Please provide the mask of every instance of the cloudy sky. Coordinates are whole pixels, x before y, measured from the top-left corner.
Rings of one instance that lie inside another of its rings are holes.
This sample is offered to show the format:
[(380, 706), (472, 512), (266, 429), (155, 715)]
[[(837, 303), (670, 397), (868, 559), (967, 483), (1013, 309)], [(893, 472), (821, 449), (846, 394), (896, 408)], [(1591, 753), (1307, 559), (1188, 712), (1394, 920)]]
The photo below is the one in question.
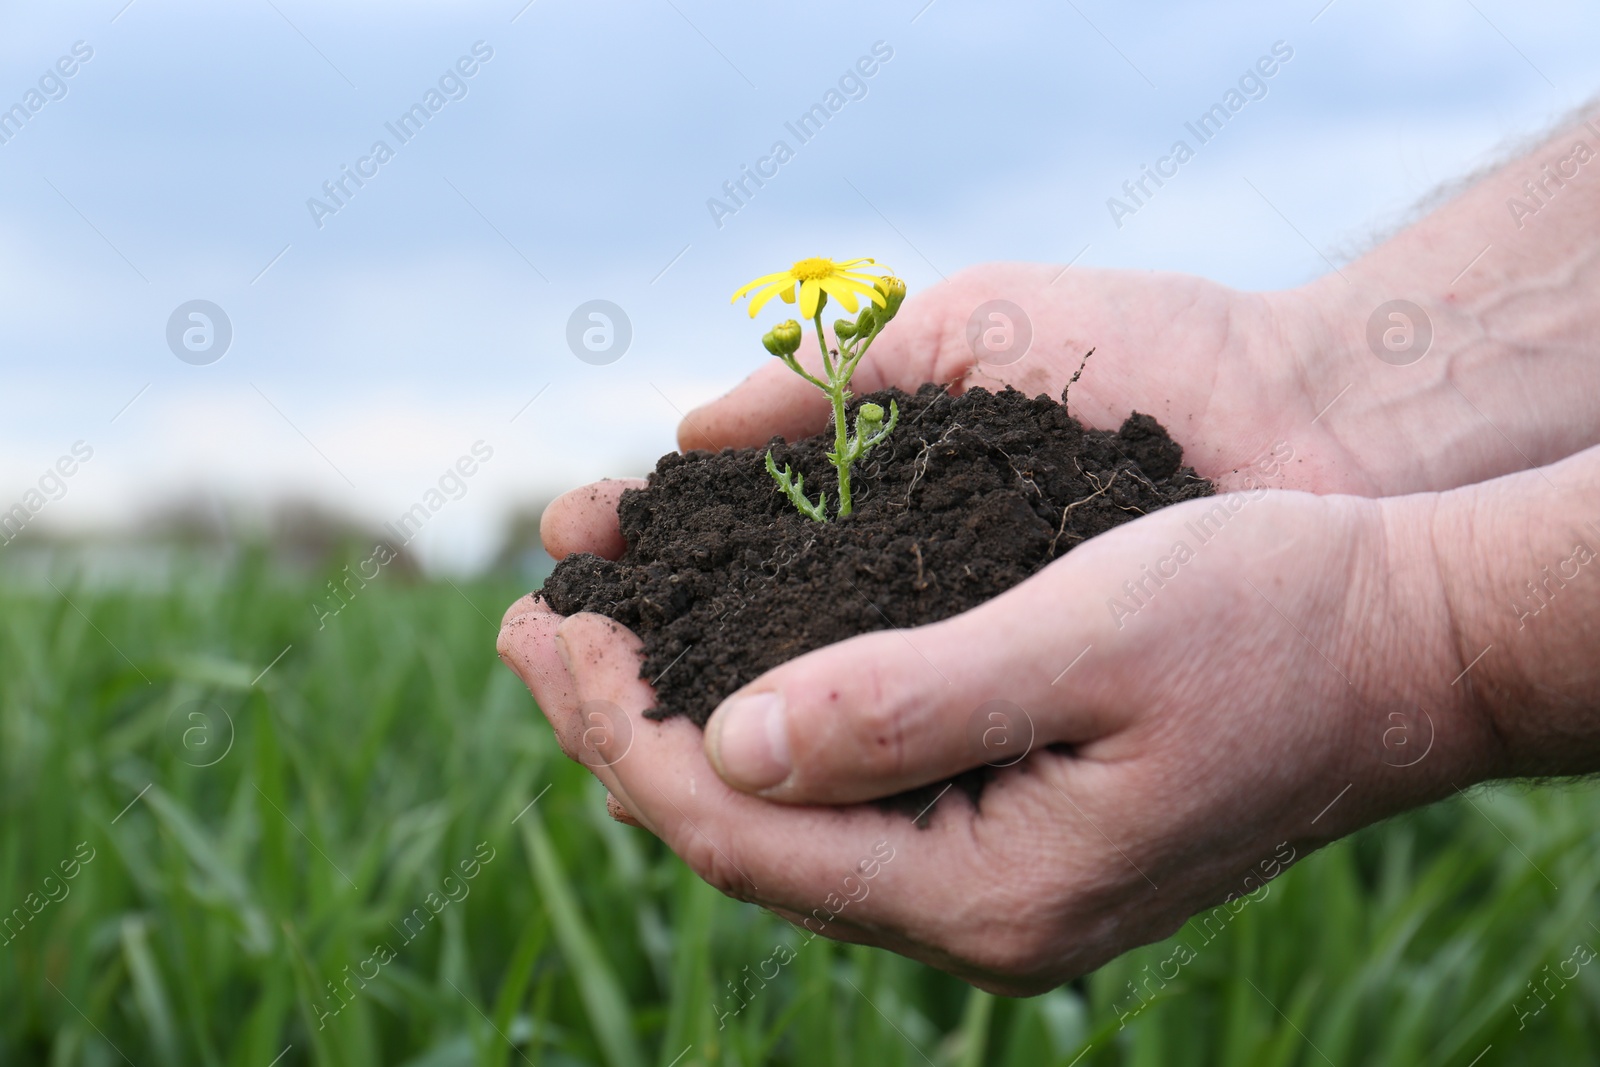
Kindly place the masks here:
[[(919, 289), (968, 264), (1005, 259), (1189, 271), (1248, 289), (1301, 284), (1397, 221), (1434, 185), (1482, 164), (1600, 90), (1600, 11), (1591, 4), (1463, 0), (1120, 4), (1099, 0), (987, 5), (968, 0), (730, 6), (703, 0), (437, 2), (102, 0), (9, 6), (0, 15), (0, 108), (21, 107), (0, 118), (0, 511), (11, 506), (80, 440), (94, 451), (34, 520), (57, 528), (117, 527), (179, 496), (255, 501), (307, 496), (376, 522), (401, 514), (479, 441), (493, 452), (417, 542), (435, 566), (467, 567), (487, 555), (508, 510), (605, 473), (639, 473), (670, 446), (678, 412), (711, 397), (766, 358), (727, 295), (744, 280), (810, 254), (878, 256)], [(1105, 203), (1274, 46), (1293, 51), (1253, 101), (1137, 214), (1115, 225)], [(567, 341), (575, 310), (599, 299), (621, 308), (631, 340), (617, 359), (579, 359)], [(785, 127), (837, 88), (844, 104), (806, 144)], [(776, 172), (740, 206), (722, 188), (757, 165)], [(419, 131), (398, 123), (415, 103), (429, 116)], [(761, 164), (782, 139), (794, 157)]]

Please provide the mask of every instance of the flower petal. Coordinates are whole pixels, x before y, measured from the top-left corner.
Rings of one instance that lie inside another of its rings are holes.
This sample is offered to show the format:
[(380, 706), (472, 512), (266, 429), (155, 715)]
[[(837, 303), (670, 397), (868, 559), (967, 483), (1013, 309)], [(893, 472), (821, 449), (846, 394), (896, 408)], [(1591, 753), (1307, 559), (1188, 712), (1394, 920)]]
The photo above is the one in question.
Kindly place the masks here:
[(807, 318), (812, 318), (817, 314), (822, 291), (817, 282), (813, 280), (806, 280), (801, 283), (800, 290), (800, 311)]
[(854, 291), (865, 295), (874, 303), (881, 307), (886, 305), (884, 297), (874, 286), (863, 283), (851, 278), (837, 278), (832, 280), (848, 286)]
[(818, 283), (821, 289), (838, 300), (848, 314), (855, 314), (859, 307), (855, 292), (850, 289), (845, 281), (836, 277), (821, 279)]
[(729, 302), (735, 302), (742, 296), (766, 284), (785, 278), (792, 278), (791, 272), (786, 270), (760, 277), (748, 283), (735, 292)]
[(792, 293), (793, 284), (792, 280), (786, 277), (773, 283), (751, 297), (749, 308), (749, 317), (754, 318), (760, 310), (773, 296), (783, 294), (787, 300), (792, 301)]

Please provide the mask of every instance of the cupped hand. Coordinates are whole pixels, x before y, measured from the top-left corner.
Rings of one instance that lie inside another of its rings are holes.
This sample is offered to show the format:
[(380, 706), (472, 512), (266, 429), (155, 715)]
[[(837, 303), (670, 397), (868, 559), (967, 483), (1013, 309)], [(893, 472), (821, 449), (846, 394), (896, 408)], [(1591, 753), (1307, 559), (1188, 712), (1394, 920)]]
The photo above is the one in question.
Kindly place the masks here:
[[(569, 754), (588, 763), (622, 807), (725, 893), (760, 903), (824, 935), (886, 946), (1001, 993), (1034, 993), (1177, 929), (1188, 916), (1232, 896), (1261, 891), (1265, 880), (1304, 852), (1364, 824), (1494, 774), (1492, 731), (1466, 704), (1436, 702), (1463, 666), (1436, 568), (1435, 496), (1381, 499), (1262, 490), (1179, 504), (1090, 540), (1007, 594), (935, 626), (867, 634), (791, 660), (733, 695), (702, 733), (682, 718), (654, 724), (639, 715), (653, 704), (633, 635), (598, 615), (559, 618), (528, 599), (509, 612), (501, 652), (530, 686)], [(940, 797), (920, 830), (904, 815), (850, 802), (891, 794), (986, 762), (1004, 763), (974, 809), (960, 794)], [(550, 537), (600, 544), (616, 530), (568, 530), (558, 508)]]
[[(1228, 488), (1241, 483), (1240, 472), (1287, 441), (1296, 453), (1283, 487), (1374, 495), (1454, 487), (1420, 461), (1407, 427), (1389, 408), (1396, 370), (1352, 342), (1352, 324), (1364, 325), (1363, 299), (1321, 283), (1288, 292), (1242, 292), (1193, 276), (1024, 264), (988, 264), (967, 270), (911, 296), (870, 349), (853, 377), (856, 395), (894, 385), (910, 392), (931, 381), (958, 391), (975, 386), (1060, 397), (1075, 371), (1084, 369), (1069, 393), (1071, 413), (1092, 427), (1115, 428), (1135, 409), (1162, 421), (1198, 472)], [(727, 395), (688, 414), (678, 429), (683, 450), (760, 446), (777, 433), (791, 440), (825, 430), (831, 414), (827, 398), (777, 360), (763, 356), (766, 364)], [(986, 348), (986, 331), (1011, 326), (1013, 340), (1026, 329), (1032, 340), (1023, 354)], [(821, 357), (815, 336), (808, 333), (798, 353), (803, 365), (817, 374)], [(992, 320), (993, 301), (1019, 308), (1026, 324), (1011, 310)]]

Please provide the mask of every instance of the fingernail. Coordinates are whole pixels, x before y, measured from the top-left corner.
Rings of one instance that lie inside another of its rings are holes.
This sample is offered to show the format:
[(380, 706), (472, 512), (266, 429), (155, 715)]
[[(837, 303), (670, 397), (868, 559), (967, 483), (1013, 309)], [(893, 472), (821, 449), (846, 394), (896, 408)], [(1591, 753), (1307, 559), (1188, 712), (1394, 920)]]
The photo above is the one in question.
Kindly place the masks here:
[(730, 785), (745, 791), (760, 791), (779, 784), (788, 777), (792, 769), (785, 704), (782, 695), (773, 691), (731, 697), (714, 712), (711, 751), (711, 759), (719, 773)]

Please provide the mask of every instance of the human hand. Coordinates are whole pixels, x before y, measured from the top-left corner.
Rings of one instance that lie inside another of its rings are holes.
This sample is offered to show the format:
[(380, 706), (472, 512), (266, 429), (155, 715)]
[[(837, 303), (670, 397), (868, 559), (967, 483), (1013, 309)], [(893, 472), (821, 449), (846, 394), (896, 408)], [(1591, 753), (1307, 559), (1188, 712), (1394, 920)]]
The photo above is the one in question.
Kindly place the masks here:
[[(1197, 279), (1082, 271), (1060, 277), (1054, 268), (995, 266), (970, 272), (906, 305), (857, 373), (857, 388), (864, 391), (892, 384), (913, 389), (925, 379), (1059, 393), (1093, 341), (1100, 349), (1070, 396), (1075, 413), (1092, 423), (1116, 425), (1134, 408), (1161, 416), (1188, 451), (1185, 459), (1225, 484), (1260, 478), (1260, 471), (1232, 472), (1271, 456), (1277, 484), (1371, 492), (1385, 487), (1387, 474), (1375, 466), (1369, 473), (1320, 421), (1308, 375), (1284, 371), (1287, 335), (1298, 338), (1293, 350), (1310, 354), (1331, 335), (1308, 296), (1240, 294)], [(612, 663), (635, 663), (637, 643), (630, 633), (592, 619), (566, 623), (539, 604), (526, 600), (511, 610), (501, 650), (529, 683), (569, 754), (589, 764), (605, 779), (612, 775), (602, 756), (583, 747), (614, 714), (611, 697), (580, 696), (579, 682), (565, 669), (555, 637), (576, 627), (596, 646), (584, 655)], [(795, 436), (822, 430), (830, 413), (825, 400), (774, 361), (727, 398), (688, 417), (679, 433), (685, 448), (763, 443), (774, 431)], [(614, 559), (625, 547), (617, 529), (616, 504), (622, 491), (642, 481), (604, 482), (569, 493), (548, 508), (540, 531), (555, 558), (582, 551)], [(966, 309), (1003, 292), (1012, 299), (1027, 289), (1030, 306), (1051, 308), (1039, 316), (1031, 355), (1005, 369), (979, 365), (965, 338)], [(836, 803), (898, 790), (865, 778), (856, 789), (827, 798)], [(630, 821), (638, 800), (614, 786), (611, 813)], [(683, 729), (681, 722), (649, 727), (640, 721), (634, 737)], [(1294, 466), (1278, 465), (1292, 427)], [(703, 767), (699, 733), (690, 728), (694, 761)], [(1209, 460), (1193, 453), (1199, 441), (1215, 441)], [(1210, 400), (1212, 393), (1239, 401), (1227, 409)], [(984, 761), (984, 754), (969, 752), (961, 769)], [(1173, 416), (1173, 411), (1197, 411), (1195, 420)], [(1083, 333), (1062, 335), (1070, 322)], [(648, 697), (631, 711), (654, 705)], [(590, 672), (579, 662), (576, 677)]]
[[(1496, 773), (1489, 727), (1464, 700), (1439, 700), (1462, 667), (1435, 558), (1432, 496), (1381, 500), (1260, 491), (1172, 506), (1089, 541), (1000, 598), (934, 626), (864, 635), (799, 657), (750, 684), (718, 711), (705, 734), (681, 718), (653, 724), (639, 716), (654, 700), (638, 673), (637, 639), (607, 619), (585, 614), (562, 620), (528, 600), (513, 608), (500, 647), (528, 683), (568, 752), (586, 761), (622, 806), (716, 887), (835, 937), (890, 947), (1000, 993), (1035, 993), (1176, 929), (1188, 916), (1231, 895), (1251, 892), (1286, 861), (1357, 827)], [(940, 800), (925, 831), (872, 806), (833, 807), (930, 783), (994, 757), (973, 740), (994, 700), (1014, 708), (1009, 725), (1031, 724), (1031, 752), (988, 786), (978, 811), (958, 796)], [(585, 731), (594, 707), (627, 722), (628, 744)], [(867, 887), (855, 865), (885, 841), (895, 856)], [(550, 530), (554, 542), (616, 539), (612, 530)], [(1218, 532), (1201, 541), (1197, 520), (1219, 506), (1227, 516)], [(1145, 585), (1131, 598), (1123, 582)]]
[[(1026, 393), (1058, 396), (1090, 347), (1096, 353), (1070, 396), (1074, 413), (1094, 428), (1115, 428), (1133, 408), (1157, 416), (1199, 472), (1228, 489), (1238, 484), (1237, 471), (1286, 440), (1297, 454), (1285, 487), (1376, 495), (1445, 490), (1559, 460), (1600, 442), (1600, 365), (1591, 357), (1600, 326), (1593, 237), (1600, 214), (1600, 186), (1564, 202), (1564, 222), (1505, 242), (1504, 174), (1480, 182), (1359, 258), (1300, 288), (1251, 294), (1183, 275), (1020, 264), (976, 266), (914, 294), (876, 342), (855, 376), (859, 392), (895, 385), (911, 391), (928, 380), (961, 387), (1013, 385)], [(775, 431), (791, 439), (823, 430), (828, 406), (774, 360), (727, 396), (689, 414), (678, 432), (683, 449), (762, 445)], [(1024, 309), (1034, 339), (1024, 355), (979, 358), (968, 338), (969, 321), (990, 300), (1006, 300)], [(1540, 150), (1542, 158), (1593, 128), (1575, 123)], [(815, 343), (801, 344), (802, 363), (814, 358)]]
[[(1191, 276), (1026, 264), (985, 264), (913, 294), (869, 351), (854, 376), (858, 394), (892, 386), (911, 391), (928, 381), (949, 384), (956, 393), (972, 385), (1059, 397), (1076, 370), (1084, 372), (1070, 390), (1071, 412), (1089, 426), (1114, 429), (1134, 410), (1154, 415), (1185, 450), (1185, 461), (1226, 489), (1247, 483), (1241, 472), (1287, 442), (1295, 457), (1279, 485), (1313, 491), (1382, 495), (1458, 485), (1408, 433), (1415, 428), (1392, 411), (1405, 369), (1380, 362), (1349, 327), (1379, 303), (1323, 284), (1285, 292), (1247, 293)], [(776, 433), (792, 440), (825, 430), (831, 412), (826, 398), (776, 360), (770, 360), (730, 393), (688, 414), (678, 429), (682, 450), (762, 446)], [(1003, 299), (1023, 309), (1033, 336), (1026, 354), (1003, 365), (982, 361), (968, 336), (969, 322), (981, 305)], [(800, 346), (800, 362), (815, 374), (820, 355), (810, 339)]]
[[(1284, 842), (1296, 854), (1374, 819), (1499, 773), (1582, 773), (1595, 767), (1592, 600), (1546, 597), (1592, 559), (1571, 517), (1595, 514), (1593, 453), (1561, 468), (1576, 481), (1551, 494), (1556, 469), (1492, 485), (1458, 494), (1449, 518), (1429, 519), (1437, 500), (1266, 495), (1119, 621), (1096, 608), (1173, 553), (1167, 537), (1216, 501), (1189, 502), (1097, 537), (1003, 597), (932, 628), (865, 636), (809, 654), (745, 688), (809, 679), (813, 703), (845, 692), (856, 710), (820, 739), (791, 737), (792, 772), (772, 788), (785, 806), (733, 792), (709, 771), (698, 730), (682, 720), (640, 725), (630, 760), (583, 730), (583, 701), (604, 700), (635, 711), (652, 703), (637, 673), (637, 640), (597, 615), (561, 620), (527, 597), (509, 612), (500, 651), (532, 687), (569, 753), (585, 756), (624, 803), (714, 883), (798, 919), (805, 908), (828, 935), (886, 945), (1001, 991), (1032, 991), (1175, 928), (1188, 913), (1276, 871)], [(1345, 268), (1291, 293), (1241, 294), (1191, 278), (1029, 267), (978, 267), (910, 301), (857, 374), (858, 390), (936, 381), (1059, 393), (1087, 348), (1097, 347), (1092, 367), (1072, 389), (1073, 412), (1092, 426), (1113, 426), (1134, 407), (1159, 417), (1199, 471), (1228, 489), (1255, 480), (1245, 465), (1287, 443), (1296, 460), (1279, 484), (1324, 493), (1394, 494), (1446, 489), (1568, 457), (1600, 440), (1594, 358), (1593, 190), (1562, 199), (1563, 222), (1504, 242), (1503, 184), (1497, 174)], [(1058, 735), (1074, 745), (1069, 756), (1036, 751), (989, 789), (981, 817), (946, 800), (926, 833), (873, 809), (805, 806), (940, 778), (967, 731), (951, 732), (952, 693), (980, 694), (986, 678), (999, 693), (1045, 691), (1036, 745)], [(798, 379), (771, 363), (731, 395), (691, 414), (679, 434), (685, 448), (753, 444), (820, 431), (828, 412)], [(542, 529), (551, 552), (621, 553), (614, 506), (625, 482), (570, 493), (548, 511)], [(1008, 367), (980, 366), (966, 344), (966, 317), (991, 297), (1024, 305), (1035, 320), (1031, 354)], [(1369, 338), (1384, 306), (1397, 298), (1415, 301), (1432, 345), (1386, 363)], [(850, 861), (891, 835), (907, 856), (871, 897)], [(1086, 653), (1042, 688), (1040, 666), (1015, 651), (1082, 639)], [(917, 641), (947, 670), (945, 694), (907, 701)], [(732, 775), (737, 736), (714, 718), (708, 742)], [(1512, 547), (1486, 581), (1483, 556)]]

